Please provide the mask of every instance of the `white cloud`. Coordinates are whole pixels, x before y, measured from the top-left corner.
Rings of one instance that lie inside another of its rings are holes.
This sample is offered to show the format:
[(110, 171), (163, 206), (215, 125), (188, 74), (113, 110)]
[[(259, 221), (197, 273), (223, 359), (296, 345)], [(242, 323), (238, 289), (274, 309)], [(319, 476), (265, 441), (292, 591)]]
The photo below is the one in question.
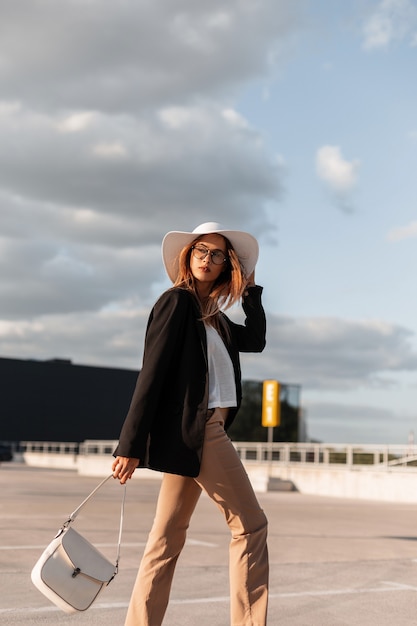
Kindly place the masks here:
[(222, 113), (224, 118), (233, 125), (235, 125), (240, 128), (249, 129), (249, 125), (246, 119), (240, 114), (235, 110), (231, 108), (227, 108), (229, 109), (224, 109)]
[[(49, 223), (59, 227), (58, 214), (65, 210), (92, 210), (102, 215), (117, 212), (118, 218), (125, 218), (125, 234), (132, 242), (134, 234), (130, 220), (134, 219), (138, 227), (135, 237), (138, 242), (152, 230), (155, 241), (162, 236), (161, 225), (179, 220), (176, 226), (186, 226), (213, 211), (222, 212), (235, 222), (245, 220), (259, 233), (268, 229), (265, 204), (278, 198), (281, 190), (282, 168), (266, 147), (260, 134), (236, 115), (226, 114), (224, 107), (210, 102), (202, 102), (198, 105), (163, 108), (137, 118), (128, 114), (112, 115), (97, 112), (93, 124), (84, 127), (83, 132), (63, 133), (56, 132), (56, 118), (52, 116), (39, 116), (26, 109), (16, 111), (5, 120), (0, 119), (0, 188), (7, 189), (0, 201), (6, 205), (14, 204), (15, 217), (0, 212), (1, 233), (6, 236), (8, 224), (18, 229), (18, 214), (31, 214), (28, 206), (11, 200), (10, 196), (30, 199), (31, 204), (37, 203), (37, 212), (42, 212)], [(160, 216), (159, 221), (148, 221), (149, 211), (155, 217)], [(20, 219), (20, 228), (24, 230), (28, 219)], [(77, 236), (84, 236), (79, 228)]]
[(100, 157), (109, 158), (118, 158), (127, 156), (128, 152), (125, 146), (120, 142), (113, 142), (109, 143), (100, 143), (95, 145), (92, 150), (94, 154)]
[(182, 13), (174, 17), (171, 27), (172, 34), (183, 44), (189, 46), (192, 50), (206, 54), (215, 53), (218, 37), (223, 35), (223, 33), (232, 31), (236, 17), (232, 12), (226, 12), (226, 10), (216, 10), (212, 13), (204, 14), (197, 16), (190, 13)]
[(272, 58), (276, 64), (287, 41), (298, 27), (300, 7), (304, 7), (304, 0), (279, 3), (262, 0), (234, 0), (226, 4), (221, 0), (206, 2), (161, 0), (129, 2), (109, 2), (102, 0), (81, 3), (70, 0), (20, 1), (3, 8), (0, 24), (0, 40), (2, 44), (2, 97), (8, 99), (17, 92), (26, 103), (38, 109), (58, 108), (77, 111), (82, 110), (118, 111), (122, 108), (136, 115), (150, 107), (160, 107), (170, 102), (185, 104), (191, 96), (218, 96), (221, 92), (230, 94), (247, 80), (268, 73)]
[(309, 437), (328, 443), (389, 444), (407, 444), (409, 433), (415, 428), (415, 416), (411, 414), (404, 414), (380, 406), (364, 405), (349, 403), (342, 404), (337, 402), (311, 401), (307, 400), (303, 403), (306, 410), (307, 429)]
[(55, 358), (68, 358), (77, 364), (98, 365), (108, 365), (130, 369), (139, 369), (146, 321), (149, 311), (141, 307), (138, 301), (120, 301), (118, 306), (93, 312), (60, 313), (53, 315), (41, 315), (34, 320), (0, 321), (0, 354), (5, 357), (46, 359)]
[(12, 115), (19, 111), (21, 108), (21, 103), (18, 101), (8, 101), (0, 100), (0, 117), (6, 117), (10, 115)]
[(65, 280), (73, 277), (94, 276), (94, 270), (91, 266), (84, 262), (73, 258), (64, 250), (59, 250), (54, 257), (49, 258), (43, 265), (42, 272), (46, 278), (53, 278), (57, 277)]
[[(99, 112), (84, 116), (41, 115), (24, 106), (8, 107), (7, 118), (0, 118), (0, 263), (8, 272), (0, 272), (3, 317), (33, 316), (99, 309), (109, 302), (123, 300), (136, 292), (146, 299), (163, 274), (159, 250), (161, 239), (167, 230), (192, 227), (210, 218), (252, 230), (257, 236), (271, 230), (266, 204), (278, 200), (283, 176), (281, 163), (266, 148), (259, 133), (232, 109), (212, 102), (203, 102), (189, 106), (167, 107), (137, 118), (126, 113), (115, 115)], [(74, 132), (57, 132), (57, 124), (65, 120), (64, 128)]]
[(371, 388), (391, 384), (390, 377), (394, 377), (400, 371), (417, 371), (417, 353), (413, 351), (412, 343), (414, 336), (412, 332), (402, 327), (376, 320), (346, 320), (334, 318), (297, 318), (277, 316), (268, 314), (268, 337), (267, 346), (260, 363), (256, 356), (250, 360), (251, 366), (256, 367), (260, 378), (276, 378), (285, 382), (297, 383), (308, 389), (333, 389), (346, 390), (362, 388)]
[[(300, 384), (304, 394), (334, 391), (346, 392), (350, 390), (387, 388), (395, 385), (394, 379), (402, 371), (417, 372), (417, 356), (411, 345), (413, 334), (405, 328), (377, 321), (351, 321), (339, 319), (282, 317), (267, 312), (268, 324), (267, 347), (262, 354), (242, 355), (242, 372), (245, 379), (276, 379), (287, 383)], [(102, 364), (135, 369), (140, 367), (146, 321), (153, 303), (157, 296), (149, 291), (136, 294), (132, 288), (128, 297), (123, 289), (118, 294), (114, 289), (103, 305), (95, 309), (69, 312), (66, 308), (49, 315), (42, 314), (26, 319), (0, 322), (0, 354), (6, 356), (47, 358), (60, 357), (70, 358), (78, 363)], [(56, 281), (65, 281), (71, 297), (84, 297), (78, 284), (77, 294), (73, 291), (68, 268), (55, 266), (54, 271), (62, 270)], [(147, 257), (145, 251), (141, 258), (126, 259), (126, 266), (135, 264), (138, 269)], [(106, 284), (99, 276), (88, 287), (103, 290)], [(115, 261), (113, 257), (108, 260), (108, 274)], [(144, 279), (148, 270), (145, 265), (144, 277), (138, 276), (138, 282)], [(131, 274), (127, 281), (131, 286), (135, 283)], [(124, 280), (121, 272), (119, 280)]]
[(350, 161), (345, 160), (342, 155), (340, 147), (332, 145), (325, 145), (318, 149), (316, 156), (316, 169), (319, 177), (334, 191), (343, 193), (348, 192), (353, 189), (357, 181), (358, 171), (360, 163), (357, 159)]
[(78, 132), (83, 130), (89, 127), (94, 120), (95, 116), (95, 113), (90, 111), (84, 111), (71, 114), (67, 116), (56, 124), (59, 131), (65, 133)]
[(411, 221), (408, 225), (401, 227), (396, 228), (391, 230), (388, 234), (388, 240), (393, 241), (399, 241), (404, 239), (415, 238), (417, 237), (417, 221)]
[[(276, 63), (286, 42), (298, 28), (298, 14), (304, 0), (279, 5), (262, 0), (234, 0), (226, 6), (221, 0), (206, 2), (158, 0), (121, 3), (96, 0), (79, 4), (79, 0), (45, 1), (23, 0), (3, 6), (0, 24), (2, 96), (0, 102), (0, 293), (3, 321), (17, 320), (26, 335), (31, 324), (48, 316), (49, 338), (55, 336), (59, 353), (59, 327), (66, 315), (76, 317), (93, 315), (114, 303), (122, 303), (137, 295), (147, 304), (164, 276), (160, 255), (160, 242), (167, 229), (190, 228), (209, 218), (252, 230), (258, 236), (273, 230), (267, 209), (280, 198), (283, 170), (260, 136), (233, 107), (235, 96), (242, 85), (269, 72), (273, 50)], [(0, 353), (25, 355), (19, 340), (0, 345)], [(44, 337), (34, 334), (27, 341), (45, 353)], [(86, 329), (84, 357), (94, 351)]]
[[(363, 47), (366, 49), (373, 49), (384, 48), (396, 40), (402, 40), (409, 36), (415, 28), (417, 23), (417, 8), (412, 0), (382, 0), (377, 6), (372, 14), (368, 18), (363, 27)], [(415, 42), (416, 34), (409, 44), (415, 46)]]

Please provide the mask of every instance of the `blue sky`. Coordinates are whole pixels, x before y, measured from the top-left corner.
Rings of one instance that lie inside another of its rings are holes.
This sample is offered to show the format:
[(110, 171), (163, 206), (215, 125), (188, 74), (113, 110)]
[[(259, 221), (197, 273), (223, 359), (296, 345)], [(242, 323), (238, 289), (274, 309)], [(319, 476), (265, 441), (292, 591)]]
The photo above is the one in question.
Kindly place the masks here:
[[(325, 331), (325, 320), (365, 324), (387, 333), (394, 327), (400, 327), (413, 353), (416, 348), (417, 315), (414, 293), (414, 274), (417, 263), (416, 220), (417, 178), (416, 85), (412, 78), (416, 70), (416, 4), (392, 1), (375, 3), (312, 2), (284, 66), (270, 84), (260, 82), (246, 91), (239, 103), (239, 109), (262, 133), (267, 144), (282, 157), (287, 176), (280, 203), (272, 211), (277, 227), (278, 247), (267, 251), (264, 261), (274, 274), (277, 288), (265, 297), (272, 309), (284, 315), (321, 320)], [(416, 423), (416, 400), (415, 357), (410, 370), (395, 367), (396, 354), (391, 359), (381, 358), (381, 369), (344, 389), (304, 389), (303, 396), (308, 408), (310, 433), (328, 440), (404, 442)], [(317, 168), (319, 153), (328, 161), (327, 177)], [(345, 166), (346, 180), (336, 166)], [(360, 354), (367, 346), (353, 344)], [(327, 355), (316, 353), (319, 360), (325, 359)]]
[(300, 383), (310, 437), (328, 442), (404, 443), (417, 426), (417, 314), (414, 293), (414, 269), (417, 265), (417, 89), (416, 85), (417, 3), (412, 0), (261, 0), (201, 1), (95, 0), (81, 5), (78, 0), (23, 0), (0, 8), (0, 356), (20, 358), (71, 358), (74, 363), (139, 368), (146, 317), (160, 291), (169, 286), (160, 261), (160, 243), (167, 230), (189, 230), (210, 219), (255, 233), (262, 248), (256, 276), (263, 287), (268, 320), (268, 345), (264, 353), (243, 358), (243, 377)]

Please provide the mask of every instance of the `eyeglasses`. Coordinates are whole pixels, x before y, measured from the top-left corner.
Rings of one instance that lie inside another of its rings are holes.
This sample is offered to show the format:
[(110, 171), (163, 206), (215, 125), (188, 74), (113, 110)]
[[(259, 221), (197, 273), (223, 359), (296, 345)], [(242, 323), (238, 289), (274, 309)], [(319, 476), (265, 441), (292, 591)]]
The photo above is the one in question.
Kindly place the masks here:
[(224, 252), (218, 249), (210, 250), (205, 247), (200, 245), (192, 246), (192, 251), (194, 258), (199, 260), (203, 260), (210, 254), (212, 262), (216, 265), (222, 265), (227, 259)]

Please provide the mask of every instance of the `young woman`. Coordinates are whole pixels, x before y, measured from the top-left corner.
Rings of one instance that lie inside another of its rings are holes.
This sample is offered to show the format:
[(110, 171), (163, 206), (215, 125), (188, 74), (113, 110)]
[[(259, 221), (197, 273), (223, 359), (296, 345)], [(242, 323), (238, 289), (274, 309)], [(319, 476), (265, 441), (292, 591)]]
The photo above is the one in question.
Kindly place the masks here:
[[(254, 284), (254, 270), (258, 256), (258, 243), (250, 234), (226, 229), (216, 223), (204, 223), (191, 232), (169, 232), (163, 240), (162, 252), (165, 268), (174, 285), (159, 298), (151, 312), (146, 332), (143, 362), (128, 414), (122, 428), (112, 467), (114, 477), (124, 484), (138, 467), (144, 466), (164, 472), (155, 517), (130, 601), (125, 626), (158, 626), (162, 624), (168, 601), (175, 566), (184, 544), (190, 519), (203, 489), (221, 510), (231, 531), (230, 562), (231, 626), (264, 626), (266, 622), (268, 584), (267, 520), (257, 500), (239, 457), (226, 432), (233, 420), (241, 403), (241, 380), (239, 352), (261, 352), (265, 345), (265, 317), (261, 302), (262, 288)], [(222, 311), (241, 300), (246, 317), (244, 326), (232, 322)]]

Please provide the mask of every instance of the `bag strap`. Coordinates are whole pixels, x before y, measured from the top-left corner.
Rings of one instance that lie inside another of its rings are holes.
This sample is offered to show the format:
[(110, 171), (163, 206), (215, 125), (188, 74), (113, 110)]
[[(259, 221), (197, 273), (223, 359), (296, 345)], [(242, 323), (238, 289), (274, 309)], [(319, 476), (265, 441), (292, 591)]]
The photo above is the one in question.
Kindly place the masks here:
[[(62, 529), (68, 528), (71, 523), (75, 520), (79, 512), (96, 493), (109, 479), (113, 477), (112, 473), (103, 480), (93, 490), (81, 503), (70, 515), (67, 520), (63, 523)], [(121, 547), (122, 533), (124, 517), (124, 511), (126, 495), (126, 483), (124, 486), (121, 506), (120, 519), (118, 541), (116, 561), (115, 568), (115, 575), (118, 571), (118, 567), (120, 555)]]

